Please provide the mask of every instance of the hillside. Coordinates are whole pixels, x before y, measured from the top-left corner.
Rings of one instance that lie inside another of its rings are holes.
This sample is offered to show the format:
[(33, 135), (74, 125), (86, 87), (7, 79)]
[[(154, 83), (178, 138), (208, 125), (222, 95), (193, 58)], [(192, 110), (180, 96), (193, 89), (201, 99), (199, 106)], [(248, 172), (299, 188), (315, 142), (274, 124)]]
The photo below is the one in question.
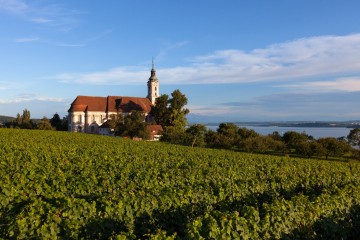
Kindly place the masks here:
[(3, 123), (13, 121), (15, 118), (14, 117), (4, 116), (0, 116), (0, 123)]
[(286, 157), (248, 154), (219, 150), (192, 148), (155, 142), (137, 142), (129, 140), (76, 133), (30, 130), (0, 129), (0, 188), (0, 238), (22, 238), (107, 239), (111, 238), (126, 239), (163, 239), (168, 236), (172, 239), (177, 238), (200, 239), (278, 239), (282, 238), (293, 239), (335, 238), (352, 239), (360, 235), (360, 165), (356, 162), (334, 162), (298, 159)]

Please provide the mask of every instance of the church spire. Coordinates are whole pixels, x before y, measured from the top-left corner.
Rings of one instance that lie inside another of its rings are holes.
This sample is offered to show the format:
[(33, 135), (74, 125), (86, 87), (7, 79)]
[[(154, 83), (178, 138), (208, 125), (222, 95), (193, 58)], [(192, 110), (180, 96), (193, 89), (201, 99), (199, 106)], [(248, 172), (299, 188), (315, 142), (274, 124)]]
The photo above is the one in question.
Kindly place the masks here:
[(148, 93), (147, 97), (151, 102), (155, 106), (156, 98), (159, 97), (159, 82), (156, 75), (156, 71), (154, 67), (154, 60), (152, 57), (152, 64), (151, 75), (147, 83), (148, 89)]
[(152, 57), (152, 64), (151, 75), (149, 79), (149, 81), (158, 81), (157, 77), (156, 76), (156, 71), (154, 67), (154, 60)]

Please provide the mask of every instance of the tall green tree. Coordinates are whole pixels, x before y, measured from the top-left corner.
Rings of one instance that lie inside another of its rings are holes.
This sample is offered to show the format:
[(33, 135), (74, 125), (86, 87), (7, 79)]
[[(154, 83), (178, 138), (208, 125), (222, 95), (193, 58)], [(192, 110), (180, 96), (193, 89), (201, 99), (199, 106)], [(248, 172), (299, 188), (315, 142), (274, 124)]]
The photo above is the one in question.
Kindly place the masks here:
[(185, 108), (185, 104), (186, 105), (188, 101), (185, 95), (180, 92), (180, 90), (176, 89), (178, 90), (173, 91), (171, 95), (172, 97), (169, 101), (170, 107), (169, 105), (170, 118), (169, 125), (179, 129), (185, 129), (187, 122), (186, 116), (189, 112), (189, 109)]
[(60, 130), (62, 123), (62, 121), (58, 113), (55, 113), (51, 119), (50, 120), (51, 126), (55, 128), (56, 130)]
[(154, 116), (156, 123), (162, 125), (164, 129), (169, 126), (185, 130), (187, 122), (186, 115), (190, 112), (185, 106), (188, 100), (185, 95), (180, 92), (182, 91), (178, 90), (173, 91), (170, 98), (165, 94), (161, 95), (160, 97), (156, 99), (156, 104), (151, 112)]
[(166, 94), (162, 94), (161, 96), (156, 99), (156, 103), (153, 109), (151, 114), (153, 115), (156, 122), (158, 124), (164, 127), (169, 125), (170, 117), (170, 112), (168, 108), (169, 100), (169, 96)]
[(170, 99), (168, 95), (164, 94), (157, 98), (155, 107), (153, 109), (152, 114), (154, 115), (155, 121), (163, 127), (164, 131), (163, 131), (161, 140), (164, 141), (174, 143), (186, 144), (187, 140), (185, 139), (189, 136), (185, 133), (187, 122), (186, 115), (190, 112), (185, 106), (188, 100), (184, 94), (182, 94), (180, 90), (174, 90), (171, 95)]
[(22, 118), (20, 114), (18, 112), (15, 120), (15, 127), (16, 127), (20, 128), (22, 123)]
[(21, 117), (21, 128), (27, 129), (31, 129), (33, 125), (31, 121), (30, 111), (26, 109), (25, 110), (24, 108), (23, 113)]

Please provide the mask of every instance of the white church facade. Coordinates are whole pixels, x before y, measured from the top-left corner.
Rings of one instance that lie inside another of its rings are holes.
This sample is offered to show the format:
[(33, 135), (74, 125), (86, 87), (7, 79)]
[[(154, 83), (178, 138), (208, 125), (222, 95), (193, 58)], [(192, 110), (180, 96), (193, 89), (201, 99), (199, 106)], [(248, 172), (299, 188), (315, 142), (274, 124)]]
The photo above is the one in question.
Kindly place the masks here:
[(148, 115), (155, 104), (156, 98), (159, 97), (159, 82), (156, 76), (156, 72), (154, 68), (154, 64), (152, 64), (151, 75), (147, 83), (148, 91), (146, 98), (142, 97), (112, 96), (103, 97), (89, 96), (77, 96), (75, 100), (72, 102), (68, 112), (69, 123), (68, 130), (72, 132), (80, 132), (96, 134), (103, 134), (106, 125), (106, 121), (110, 119), (112, 115), (121, 114), (125, 116), (133, 111), (140, 111), (144, 112), (146, 116)]

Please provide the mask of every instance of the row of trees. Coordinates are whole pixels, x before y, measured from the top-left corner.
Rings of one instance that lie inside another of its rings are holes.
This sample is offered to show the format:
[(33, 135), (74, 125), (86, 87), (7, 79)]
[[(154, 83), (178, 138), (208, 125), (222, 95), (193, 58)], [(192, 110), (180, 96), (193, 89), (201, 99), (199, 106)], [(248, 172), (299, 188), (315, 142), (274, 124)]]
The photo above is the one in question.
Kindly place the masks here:
[(300, 133), (293, 131), (286, 132), (282, 137), (277, 131), (267, 136), (261, 135), (252, 130), (241, 128), (232, 123), (221, 123), (216, 131), (208, 130), (205, 125), (199, 124), (190, 125), (186, 128), (187, 121), (186, 116), (190, 111), (184, 107), (187, 103), (187, 98), (179, 90), (175, 90), (172, 94), (172, 99), (167, 95), (162, 95), (157, 99), (153, 114), (157, 123), (163, 125), (164, 131), (161, 140), (167, 142), (192, 146), (226, 149), (230, 149), (240, 151), (258, 153), (285, 154), (294, 154), (310, 158), (315, 156), (329, 158), (330, 156), (335, 157), (341, 157), (351, 154), (356, 157), (360, 157), (359, 151), (351, 147), (351, 145), (356, 146), (360, 149), (360, 129), (355, 129), (351, 130), (347, 138), (338, 139), (331, 137), (316, 139), (304, 133)]
[(12, 128), (31, 129), (48, 130), (67, 131), (68, 129), (68, 120), (65, 116), (62, 120), (59, 115), (60, 114), (55, 113), (51, 119), (44, 117), (39, 121), (38, 121), (31, 119), (31, 115), (29, 110), (25, 109), (24, 108), (22, 116), (19, 112), (14, 120), (6, 123), (5, 122), (5, 127)]
[(184, 144), (184, 145), (234, 150), (255, 153), (282, 154), (294, 154), (309, 158), (312, 157), (335, 157), (352, 156), (358, 158), (360, 157), (359, 150), (351, 147), (351, 145), (360, 147), (360, 129), (355, 129), (351, 130), (347, 138), (338, 138), (329, 137), (316, 139), (304, 133), (300, 133), (293, 131), (288, 131), (282, 136), (277, 132), (264, 136), (257, 133), (253, 130), (244, 128), (240, 128), (236, 125), (232, 123), (221, 123), (216, 131), (208, 130), (203, 124), (196, 124), (189, 126), (179, 140), (179, 138), (168, 142)]
[(176, 89), (171, 95), (171, 99), (168, 95), (161, 95), (157, 100), (152, 113), (157, 124), (162, 125), (164, 132), (161, 141), (192, 146), (226, 149), (230, 149), (238, 151), (257, 153), (284, 154), (294, 154), (306, 157), (325, 157), (327, 160), (330, 156), (335, 157), (341, 157), (351, 154), (356, 157), (360, 156), (359, 150), (352, 148), (351, 145), (360, 147), (360, 129), (355, 129), (351, 130), (347, 138), (338, 139), (331, 137), (316, 139), (304, 133), (300, 133), (293, 131), (286, 132), (282, 137), (277, 131), (267, 136), (260, 135), (253, 130), (241, 128), (232, 123), (221, 123), (216, 131), (208, 130), (205, 125), (199, 124), (190, 125), (186, 128), (187, 124), (186, 115), (190, 112), (185, 107), (187, 100), (186, 96)]

